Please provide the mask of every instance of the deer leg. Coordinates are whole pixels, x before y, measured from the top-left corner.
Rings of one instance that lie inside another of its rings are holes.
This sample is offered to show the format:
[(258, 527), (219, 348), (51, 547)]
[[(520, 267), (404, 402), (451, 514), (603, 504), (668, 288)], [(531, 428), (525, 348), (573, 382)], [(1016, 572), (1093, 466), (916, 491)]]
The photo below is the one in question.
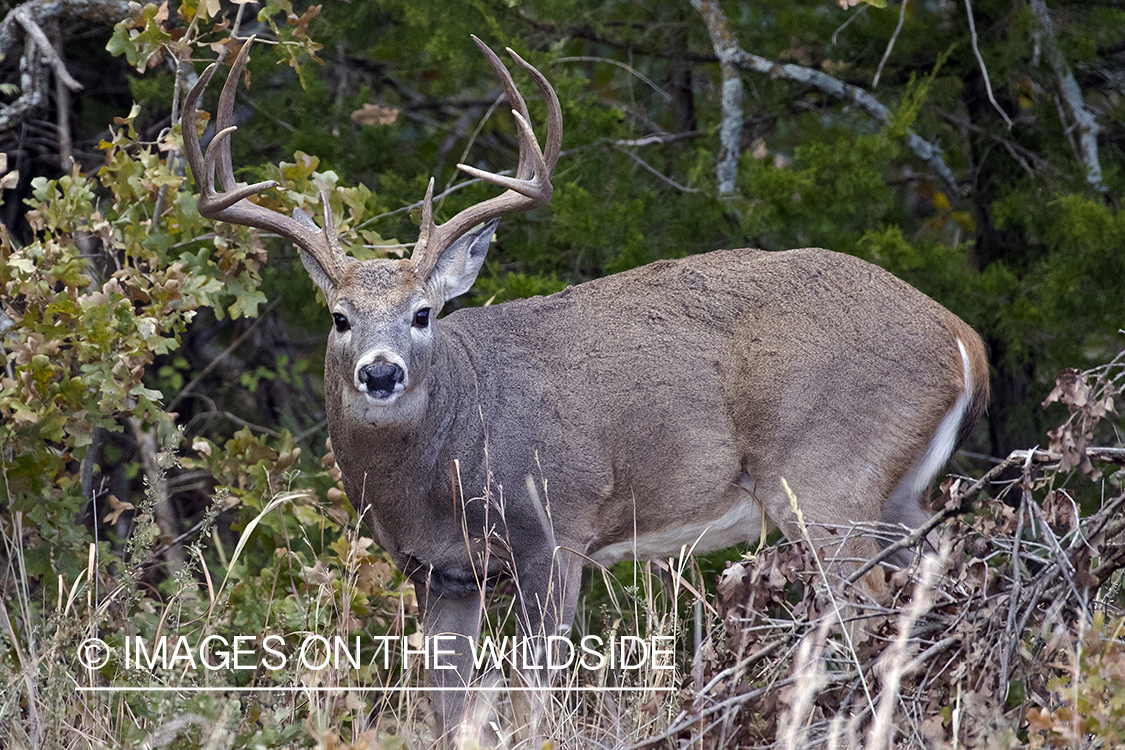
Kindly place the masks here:
[(473, 655), (480, 625), (481, 601), (478, 596), (459, 596), (443, 595), (427, 588), (424, 606), (424, 632), (426, 639), (426, 676), (428, 685), (434, 689), (430, 695), (438, 725), (437, 730), (443, 747), (457, 747), (464, 737), (479, 738), (483, 727), (473, 726), (469, 686), (473, 675)]
[[(844, 586), (844, 580), (863, 563), (880, 551), (872, 526), (878, 519), (863, 517), (861, 511), (867, 498), (877, 496), (879, 488), (869, 485), (854, 485), (849, 488), (842, 487), (826, 472), (819, 473), (791, 471), (787, 481), (796, 503), (783, 491), (762, 495), (767, 512), (790, 541), (808, 541), (819, 562), (807, 583), (826, 586), (836, 603), (835, 611), (840, 619), (840, 627), (848, 632), (848, 640), (855, 646), (871, 637), (865, 628), (872, 603), (885, 602), (888, 593), (883, 567), (877, 566), (860, 579), (855, 586)], [(815, 508), (837, 508), (836, 514), (804, 512)], [(852, 521), (865, 521), (865, 527), (854, 527)]]
[(543, 720), (548, 707), (550, 686), (564, 669), (575, 653), (572, 646), (568, 652), (566, 643), (576, 611), (579, 598), (583, 558), (560, 547), (547, 560), (538, 555), (539, 563), (529, 559), (517, 567), (522, 610), (521, 624), (524, 640), (520, 654), (513, 667), (511, 683), (515, 739), (537, 748), (543, 740)]

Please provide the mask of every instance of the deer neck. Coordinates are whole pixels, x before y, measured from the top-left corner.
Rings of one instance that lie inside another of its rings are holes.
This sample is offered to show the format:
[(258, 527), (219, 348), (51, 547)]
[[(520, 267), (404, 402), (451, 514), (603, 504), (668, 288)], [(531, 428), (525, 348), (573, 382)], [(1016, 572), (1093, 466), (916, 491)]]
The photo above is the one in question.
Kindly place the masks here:
[(329, 412), (329, 428), (337, 460), (345, 478), (345, 488), (357, 509), (368, 503), (375, 508), (400, 507), (426, 508), (449, 502), (454, 458), (468, 459), (473, 445), (483, 445), (483, 431), (480, 420), (469, 403), (476, 378), (469, 359), (456, 337), (443, 337), (435, 342), (432, 362), (421, 397), (405, 418), (390, 420), (373, 420), (347, 414), (341, 393), (326, 394), (335, 402)]

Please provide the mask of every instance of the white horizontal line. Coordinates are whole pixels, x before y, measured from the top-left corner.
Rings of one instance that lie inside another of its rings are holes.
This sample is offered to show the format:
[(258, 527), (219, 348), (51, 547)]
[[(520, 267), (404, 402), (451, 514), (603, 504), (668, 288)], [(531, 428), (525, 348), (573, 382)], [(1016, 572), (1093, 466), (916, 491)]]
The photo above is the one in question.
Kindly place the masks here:
[(551, 688), (490, 686), (454, 687), (310, 687), (288, 686), (260, 687), (148, 686), (81, 686), (77, 688), (79, 692), (282, 692), (368, 692), (391, 693), (468, 691), (500, 691), (517, 692), (540, 691), (563, 692), (615, 692), (638, 691), (669, 692), (676, 690), (675, 687), (556, 687)]

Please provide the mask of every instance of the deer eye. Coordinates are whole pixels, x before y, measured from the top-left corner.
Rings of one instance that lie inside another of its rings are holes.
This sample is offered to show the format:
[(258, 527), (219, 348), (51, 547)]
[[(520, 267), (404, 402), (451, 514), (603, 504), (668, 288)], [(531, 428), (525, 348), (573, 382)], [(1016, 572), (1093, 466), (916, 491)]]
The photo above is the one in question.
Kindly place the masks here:
[(350, 324), (347, 318), (343, 314), (337, 313), (333, 313), (332, 317), (335, 325), (336, 331), (340, 332), (344, 332), (350, 329)]
[(431, 308), (422, 308), (415, 313), (413, 320), (413, 326), (420, 328), (425, 328), (429, 325)]

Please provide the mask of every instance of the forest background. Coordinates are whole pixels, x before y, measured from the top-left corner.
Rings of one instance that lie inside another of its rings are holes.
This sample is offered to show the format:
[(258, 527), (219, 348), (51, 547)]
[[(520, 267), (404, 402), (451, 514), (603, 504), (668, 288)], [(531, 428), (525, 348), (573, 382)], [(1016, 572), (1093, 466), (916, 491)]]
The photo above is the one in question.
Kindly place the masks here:
[[(454, 170), (458, 161), (496, 172), (514, 168), (518, 143), (513, 119), (471, 33), (498, 50), (509, 45), (546, 74), (563, 102), (564, 143), (550, 206), (504, 219), (476, 288), (456, 304), (481, 305), (542, 293), (653, 261), (725, 247), (826, 247), (874, 261), (938, 300), (976, 328), (989, 346), (993, 396), (988, 415), (956, 463), (959, 471), (978, 475), (1015, 449), (1047, 444), (1080, 457), (1063, 468), (1100, 478), (1080, 454), (1094, 434), (1053, 431), (1068, 410), (1042, 406), (1063, 367), (1089, 370), (1121, 352), (1125, 319), (1125, 40), (1125, 8), (1117, 2), (907, 0), (899, 4), (764, 0), (737, 3), (544, 0), (362, 0), (324, 2), (188, 0), (145, 5), (109, 0), (0, 1), (0, 255), (0, 356), (0, 517), (4, 620), (0, 625), (0, 723), (3, 740), (39, 746), (75, 733), (128, 747), (172, 731), (203, 741), (214, 726), (229, 727), (231, 742), (324, 743), (329, 731), (361, 736), (376, 710), (367, 698), (339, 703), (228, 704), (217, 698), (107, 699), (95, 707), (73, 693), (76, 645), (92, 629), (147, 634), (191, 627), (247, 632), (411, 631), (413, 594), (355, 522), (324, 441), (323, 358), (329, 315), (291, 245), (277, 238), (200, 219), (180, 148), (179, 104), (207, 63), (229, 63), (246, 36), (259, 38), (235, 107), (234, 163), (241, 180), (279, 179), (281, 187), (260, 197), (270, 207), (319, 215), (317, 190), (328, 191), (342, 240), (357, 257), (403, 256), (417, 234), (419, 202), (430, 176), (437, 179), (438, 221), (496, 191)], [(1088, 513), (1122, 482), (1112, 475), (1072, 490)], [(694, 585), (713, 590), (715, 573), (705, 562)], [(110, 672), (105, 679), (142, 681), (152, 676)], [(542, 121), (542, 102), (530, 98), (533, 123)], [(185, 714), (203, 719), (167, 728)]]

